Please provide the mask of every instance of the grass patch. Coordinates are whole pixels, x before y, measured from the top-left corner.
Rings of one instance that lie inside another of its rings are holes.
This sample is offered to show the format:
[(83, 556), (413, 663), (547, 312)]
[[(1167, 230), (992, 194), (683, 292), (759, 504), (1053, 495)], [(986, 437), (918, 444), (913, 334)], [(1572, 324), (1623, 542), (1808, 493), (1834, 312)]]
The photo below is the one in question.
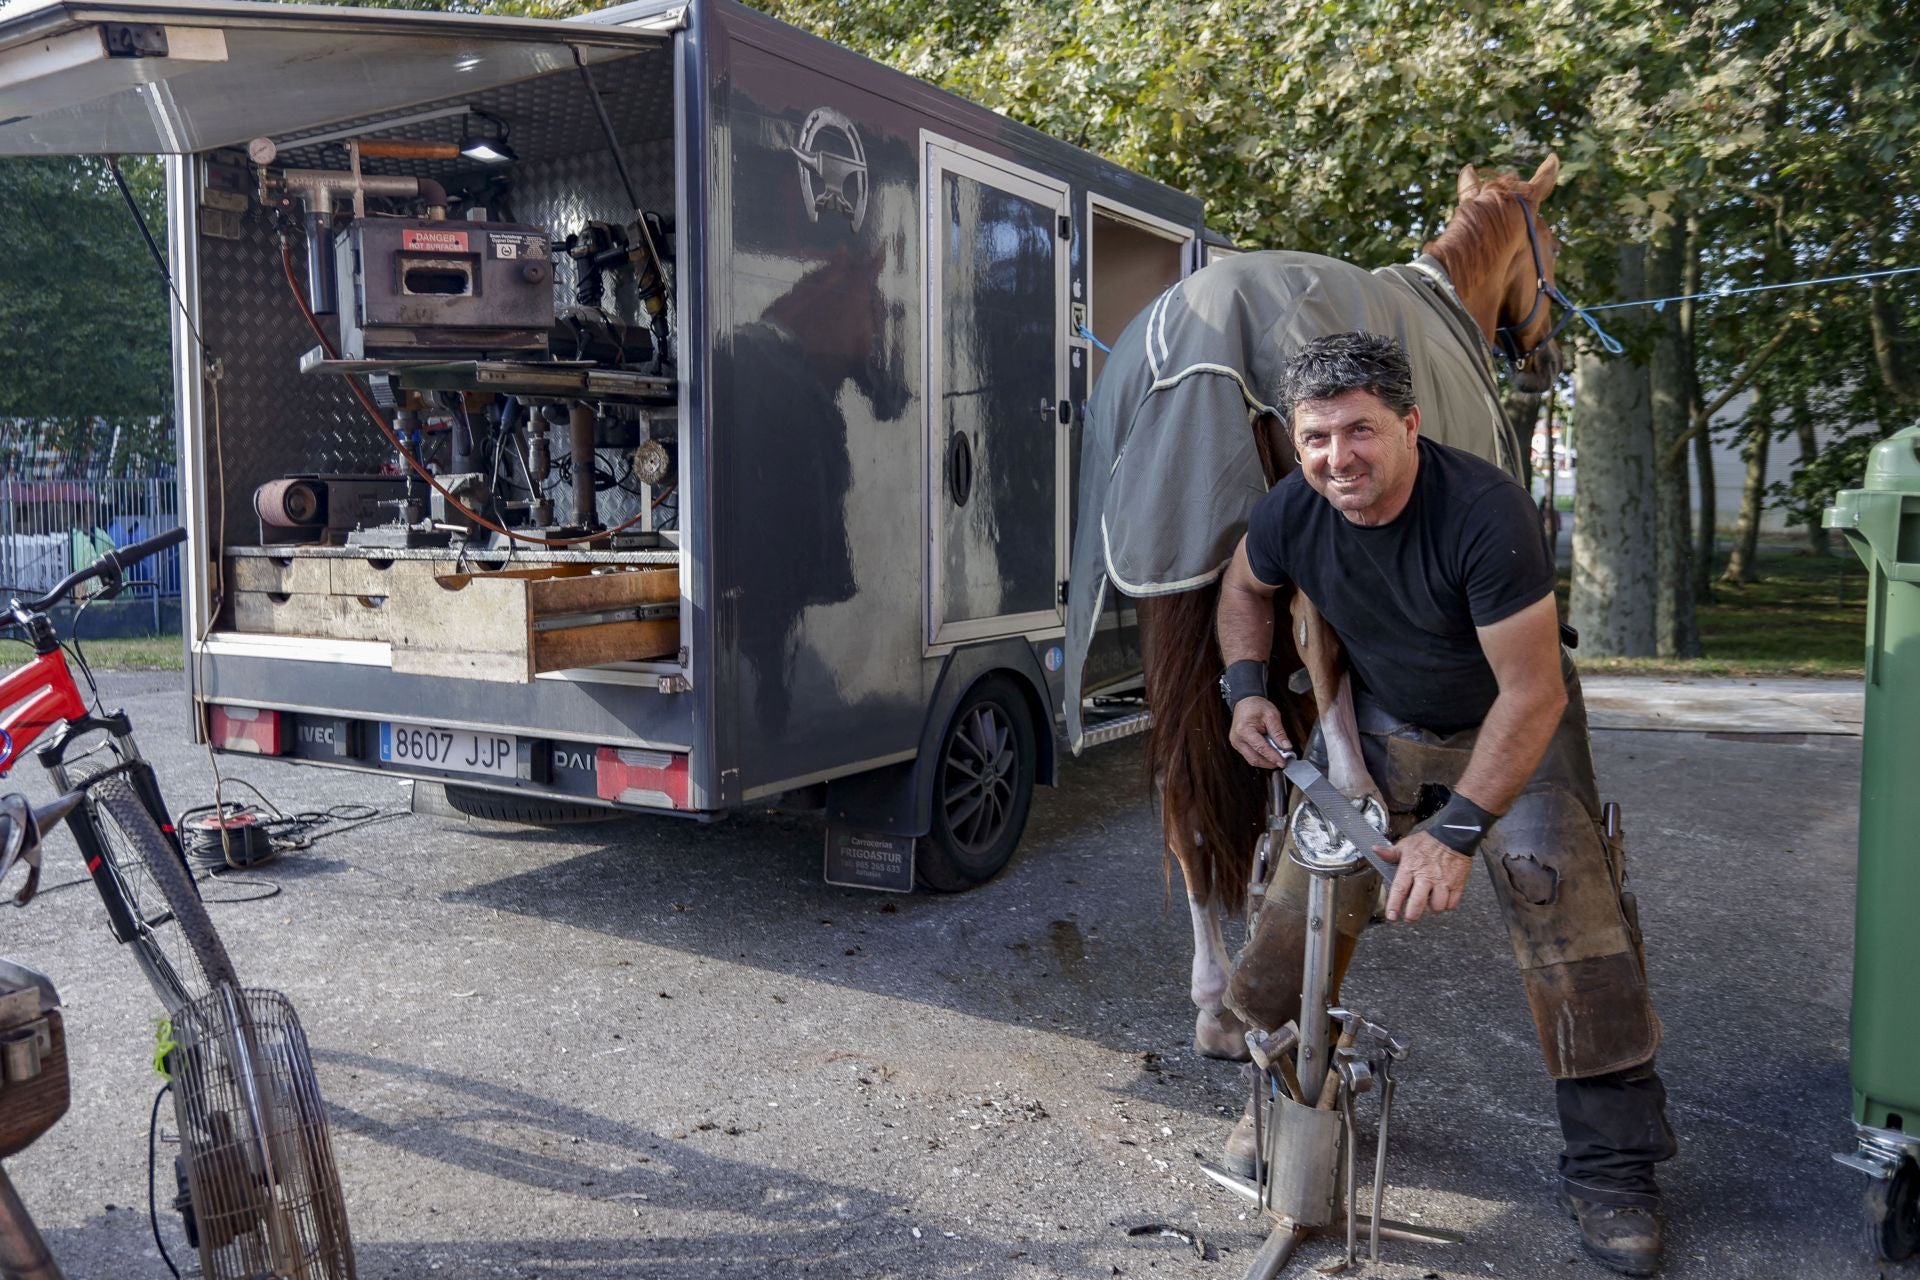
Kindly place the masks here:
[(99, 670), (180, 671), (184, 667), (183, 640), (179, 634), (148, 637), (133, 637), (110, 639), (82, 639), (82, 650), (89, 664)]
[[(1780, 676), (1862, 678), (1867, 572), (1854, 555), (1820, 557), (1806, 551), (1762, 547), (1759, 582), (1741, 585), (1715, 584), (1715, 600), (1698, 608), (1705, 657), (1699, 659), (1611, 658), (1577, 654), (1582, 671), (1623, 674), (1743, 677)], [(102, 670), (182, 671), (183, 643), (179, 635), (87, 640), (83, 648), (91, 664)], [(1563, 611), (1567, 602), (1568, 574), (1562, 571), (1557, 589)]]
[[(1582, 671), (1653, 675), (1863, 677), (1867, 571), (1854, 555), (1819, 557), (1808, 551), (1763, 551), (1759, 563), (1759, 580), (1750, 584), (1715, 583), (1715, 600), (1698, 606), (1704, 657), (1692, 660), (1593, 657), (1577, 654)], [(1567, 600), (1568, 576), (1563, 571), (1558, 588), (1563, 609)]]

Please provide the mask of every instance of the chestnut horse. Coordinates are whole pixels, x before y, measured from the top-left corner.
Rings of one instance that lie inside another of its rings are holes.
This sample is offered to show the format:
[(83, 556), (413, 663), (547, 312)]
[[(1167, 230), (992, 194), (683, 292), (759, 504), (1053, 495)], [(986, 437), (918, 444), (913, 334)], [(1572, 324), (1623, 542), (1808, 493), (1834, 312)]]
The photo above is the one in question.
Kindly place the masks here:
[[(1194, 1044), (1206, 1056), (1245, 1059), (1244, 1028), (1225, 1004), (1228, 976), (1223, 914), (1244, 909), (1255, 847), (1264, 825), (1265, 781), (1228, 746), (1229, 717), (1216, 688), (1222, 665), (1214, 634), (1218, 578), (1199, 588), (1139, 598), (1147, 698), (1155, 718), (1146, 750), (1162, 808), (1165, 847), (1178, 863), (1187, 888), (1194, 938), (1191, 996), (1198, 1009)], [(1556, 243), (1537, 212), (1558, 178), (1558, 158), (1550, 156), (1529, 181), (1510, 174), (1480, 175), (1469, 165), (1459, 175), (1457, 208), (1441, 235), (1423, 248), (1489, 346), (1505, 356), (1520, 390), (1546, 391), (1561, 368), (1552, 303), (1565, 304), (1552, 281)], [(1349, 797), (1378, 792), (1361, 761), (1348, 681), (1341, 670), (1338, 640), (1304, 596), (1294, 592), (1273, 634), (1289, 636), (1290, 646), (1277, 645), (1270, 667), (1273, 690), (1295, 744), (1304, 744), (1315, 721), (1324, 719), (1330, 781)], [(1254, 420), (1255, 445), (1269, 486), (1293, 467), (1287, 428), (1267, 413)], [(1287, 692), (1289, 678), (1304, 665), (1310, 678), (1311, 697)]]

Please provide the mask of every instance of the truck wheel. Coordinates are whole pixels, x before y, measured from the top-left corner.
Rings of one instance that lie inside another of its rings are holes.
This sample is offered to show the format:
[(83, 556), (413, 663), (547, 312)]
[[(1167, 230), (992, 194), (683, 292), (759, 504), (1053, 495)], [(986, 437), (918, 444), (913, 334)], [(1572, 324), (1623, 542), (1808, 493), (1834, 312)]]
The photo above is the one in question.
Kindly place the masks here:
[(971, 689), (953, 715), (942, 738), (933, 779), (932, 828), (917, 846), (916, 877), (924, 887), (940, 892), (961, 892), (989, 881), (1006, 866), (1019, 842), (1029, 813), (1037, 772), (1037, 747), (1032, 718), (1024, 696), (1004, 678), (989, 677)]
[(448, 806), (466, 816), (496, 821), (536, 825), (555, 825), (589, 823), (610, 820), (621, 816), (623, 811), (605, 806), (557, 800), (546, 796), (521, 796), (447, 783), (444, 792)]
[(1903, 1161), (1892, 1178), (1872, 1180), (1866, 1199), (1866, 1233), (1869, 1250), (1880, 1260), (1895, 1263), (1905, 1261), (1920, 1251), (1920, 1170), (1911, 1159)]

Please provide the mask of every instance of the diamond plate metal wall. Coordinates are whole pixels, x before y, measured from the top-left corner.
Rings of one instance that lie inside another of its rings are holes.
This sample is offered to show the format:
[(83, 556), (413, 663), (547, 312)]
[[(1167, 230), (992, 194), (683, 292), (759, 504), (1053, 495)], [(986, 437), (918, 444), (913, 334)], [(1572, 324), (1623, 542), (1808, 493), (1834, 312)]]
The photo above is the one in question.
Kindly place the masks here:
[[(603, 146), (603, 131), (577, 70), (570, 68), (459, 99), (424, 103), (400, 115), (427, 114), (446, 107), (471, 106), (507, 122), (510, 144), (522, 158), (562, 155)], [(629, 139), (671, 136), (674, 79), (670, 48), (664, 47), (594, 67), (592, 76), (620, 138)], [(385, 139), (437, 142), (461, 142), (463, 122), (458, 116), (396, 125), (385, 125), (383, 116), (368, 116), (308, 131), (308, 136), (334, 135), (359, 128)], [(454, 188), (463, 176), (484, 175), (488, 169), (464, 158), (451, 161), (407, 161), (369, 158), (362, 161), (364, 173), (433, 177)], [(297, 136), (281, 141), (279, 163), (289, 167), (344, 168), (346, 149), (340, 141), (303, 147)], [(483, 122), (474, 119), (468, 127), (480, 129)]]
[[(238, 241), (202, 236), (200, 288), (203, 332), (210, 350), (222, 360), (218, 456), (208, 413), (207, 491), (218, 492), (224, 463), (226, 545), (247, 545), (259, 540), (251, 495), (260, 484), (292, 473), (377, 471), (390, 455), (387, 445), (338, 377), (300, 374), (298, 357), (316, 344), (288, 290), (273, 232), (264, 218), (249, 216)], [(595, 113), (576, 70), (568, 69), (475, 95), (468, 103), (508, 122), (518, 162), (510, 167), (511, 192), (493, 217), (545, 226), (559, 239), (589, 220), (624, 223), (633, 215)], [(612, 118), (643, 207), (670, 215), (674, 208), (673, 73), (670, 50), (664, 47), (594, 68), (594, 79)], [(498, 172), (463, 160), (426, 162), (366, 160), (364, 173), (436, 177), (454, 193), (469, 192), (478, 200)], [(462, 122), (457, 117), (386, 128), (373, 117), (351, 123), (387, 138), (459, 142)], [(338, 143), (301, 147), (296, 138), (281, 147), (279, 166), (344, 169), (346, 151)], [(615, 276), (607, 293), (607, 308), (628, 323), (639, 319), (631, 280)], [(637, 511), (638, 498), (620, 488), (599, 494), (602, 518), (615, 524)], [(573, 301), (574, 264), (557, 258), (556, 302), (564, 307)], [(570, 517), (571, 492), (556, 484), (557, 516)], [(625, 471), (625, 458), (602, 451), (617, 477)], [(296, 273), (303, 272), (304, 256), (296, 247)], [(554, 455), (566, 453), (563, 430)], [(428, 103), (420, 111), (459, 103)]]
[[(516, 221), (546, 226), (559, 238), (592, 220), (623, 224), (633, 216), (615, 165), (603, 149), (516, 166), (511, 210)], [(625, 145), (622, 153), (644, 209), (671, 216), (674, 209), (674, 150), (671, 135), (659, 139)], [(620, 319), (631, 323), (640, 320), (630, 272), (611, 277), (605, 306)], [(556, 258), (556, 303), (562, 308), (572, 304), (577, 278), (576, 263)]]
[(254, 543), (259, 537), (251, 497), (258, 485), (293, 472), (364, 472), (378, 469), (390, 450), (338, 377), (300, 374), (299, 356), (317, 344), (288, 290), (276, 241), (264, 220), (249, 218), (238, 241), (202, 237), (199, 259), (203, 338), (221, 362), (223, 375), (218, 391), (218, 440), (211, 403), (208, 410), (207, 489), (217, 494), (225, 470), (224, 537), (228, 545)]

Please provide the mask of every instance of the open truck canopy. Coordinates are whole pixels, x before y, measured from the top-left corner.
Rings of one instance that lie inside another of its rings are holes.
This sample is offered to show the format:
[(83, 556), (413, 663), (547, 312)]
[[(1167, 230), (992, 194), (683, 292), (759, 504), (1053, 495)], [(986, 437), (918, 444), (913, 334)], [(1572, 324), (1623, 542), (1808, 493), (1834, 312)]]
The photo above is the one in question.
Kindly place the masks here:
[(0, 10), (0, 154), (191, 154), (330, 125), (386, 119), (410, 106), (498, 88), (570, 65), (575, 49), (590, 65), (664, 40), (661, 34), (608, 25), (397, 10), (155, 0), (138, 4), (15, 4)]

